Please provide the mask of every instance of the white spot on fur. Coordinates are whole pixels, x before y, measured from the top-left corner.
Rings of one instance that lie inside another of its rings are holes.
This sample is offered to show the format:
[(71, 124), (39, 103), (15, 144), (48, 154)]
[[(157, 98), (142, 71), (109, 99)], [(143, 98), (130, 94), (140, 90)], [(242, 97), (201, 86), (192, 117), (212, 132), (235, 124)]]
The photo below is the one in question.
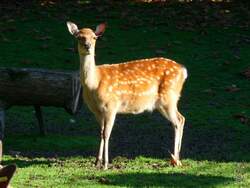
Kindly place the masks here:
[(108, 91), (111, 92), (112, 92), (113, 88), (112, 86), (109, 86)]

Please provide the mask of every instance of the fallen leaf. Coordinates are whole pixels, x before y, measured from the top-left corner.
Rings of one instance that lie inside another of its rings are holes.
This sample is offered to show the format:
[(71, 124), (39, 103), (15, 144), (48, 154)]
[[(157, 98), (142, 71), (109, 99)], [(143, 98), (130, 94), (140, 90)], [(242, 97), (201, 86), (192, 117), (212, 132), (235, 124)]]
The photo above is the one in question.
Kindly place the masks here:
[(111, 183), (109, 179), (103, 177), (99, 179), (99, 182), (102, 184), (110, 184)]
[(173, 43), (177, 45), (181, 45), (183, 43), (180, 41), (173, 41)]
[(227, 60), (222, 64), (225, 65), (229, 65), (233, 62)]
[(37, 38), (37, 40), (46, 41), (47, 40), (51, 40), (53, 38), (49, 36), (41, 36)]
[(9, 153), (11, 155), (16, 157), (20, 157), (18, 156), (22, 153), (19, 151), (10, 150)]
[(232, 116), (235, 117), (233, 118), (240, 120), (241, 123), (243, 124), (247, 124), (249, 122), (249, 118), (246, 116), (242, 114), (236, 114)]
[(242, 59), (239, 57), (241, 56), (236, 55), (233, 56), (233, 57), (238, 60)]
[(4, 35), (2, 32), (0, 35), (0, 39), (1, 37), (3, 41), (6, 42), (10, 42), (10, 40), (5, 36)]
[(201, 91), (203, 93), (212, 94), (210, 95), (215, 95), (215, 91), (213, 89), (209, 88)]
[(225, 91), (232, 92), (236, 92), (240, 90), (241, 89), (237, 87), (237, 86), (233, 84), (225, 89), (227, 90)]
[(46, 44), (44, 44), (40, 46), (40, 49), (45, 50), (49, 48), (50, 47)]
[(247, 69), (241, 72), (241, 75), (248, 79), (250, 79), (250, 67), (247, 68)]
[(158, 169), (161, 168), (161, 165), (156, 163), (153, 163), (152, 166), (154, 169)]
[(164, 50), (160, 49), (159, 49), (155, 51), (156, 54), (161, 55), (166, 53)]
[(8, 23), (10, 23), (16, 21), (13, 19), (9, 19), (5, 21)]
[(66, 48), (63, 50), (72, 52), (74, 53), (77, 52), (76, 48)]
[(71, 119), (68, 121), (72, 124), (76, 123), (76, 120), (75, 119)]
[(31, 60), (25, 59), (26, 60), (22, 60), (21, 63), (22, 64), (23, 64), (27, 65), (32, 63)]

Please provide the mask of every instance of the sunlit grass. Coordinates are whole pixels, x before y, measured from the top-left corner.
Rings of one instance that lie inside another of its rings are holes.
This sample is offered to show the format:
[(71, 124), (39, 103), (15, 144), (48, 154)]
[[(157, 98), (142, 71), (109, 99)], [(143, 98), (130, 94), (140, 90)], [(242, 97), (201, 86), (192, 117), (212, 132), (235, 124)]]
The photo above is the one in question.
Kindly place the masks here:
[(245, 163), (221, 163), (210, 161), (205, 161), (199, 162), (187, 159), (183, 161), (185, 165), (180, 168), (171, 167), (165, 160), (141, 157), (137, 157), (133, 161), (126, 158), (114, 158), (113, 165), (110, 170), (106, 171), (97, 170), (93, 165), (94, 161), (94, 157), (86, 158), (81, 157), (57, 158), (52, 158), (48, 159), (42, 158), (35, 158), (31, 159), (23, 157), (14, 158), (6, 155), (5, 160), (9, 162), (16, 162), (20, 167), (16, 175), (13, 180), (13, 186), (27, 187), (34, 187), (38, 186), (47, 187), (98, 187), (109, 186), (113, 187), (117, 186), (126, 187), (146, 187), (150, 186), (157, 187), (217, 187), (233, 187), (236, 185), (244, 187), (248, 185), (249, 174), (246, 173), (249, 169), (249, 164)]

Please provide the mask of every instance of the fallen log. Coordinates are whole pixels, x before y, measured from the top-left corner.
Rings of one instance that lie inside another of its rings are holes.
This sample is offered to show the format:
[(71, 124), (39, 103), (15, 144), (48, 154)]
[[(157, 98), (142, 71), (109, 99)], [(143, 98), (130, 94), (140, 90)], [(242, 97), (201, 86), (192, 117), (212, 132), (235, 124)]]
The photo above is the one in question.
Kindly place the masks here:
[(78, 72), (51, 71), (42, 69), (30, 69), (24, 68), (20, 69), (12, 68), (0, 68), (0, 100), (5, 102), (6, 107), (13, 106), (13, 105), (26, 106), (32, 105), (35, 106), (49, 106), (62, 107), (66, 109), (69, 113), (74, 113), (74, 109), (72, 105), (74, 94), (75, 87), (79, 87), (79, 76)]
[(36, 116), (37, 117), (41, 135), (45, 135), (46, 131), (43, 122), (42, 115), (41, 106), (47, 106), (60, 107), (65, 109), (69, 114), (74, 114), (80, 109), (82, 102), (80, 95), (81, 95), (81, 87), (79, 77), (79, 72), (71, 71), (54, 71), (42, 69), (20, 68), (0, 68), (0, 158), (2, 151), (2, 141), (4, 134), (4, 128), (5, 124), (4, 119), (5, 110), (6, 110), (12, 106), (35, 106)]

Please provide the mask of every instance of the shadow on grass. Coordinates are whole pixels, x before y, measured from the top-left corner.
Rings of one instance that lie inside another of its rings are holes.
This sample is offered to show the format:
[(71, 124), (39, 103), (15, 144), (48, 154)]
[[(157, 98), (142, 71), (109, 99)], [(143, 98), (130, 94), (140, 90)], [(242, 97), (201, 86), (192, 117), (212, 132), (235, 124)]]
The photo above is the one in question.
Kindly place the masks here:
[[(133, 159), (140, 156), (159, 158), (165, 159), (170, 158), (168, 151), (173, 151), (174, 138), (173, 135), (173, 130), (169, 122), (167, 121), (156, 112), (151, 115), (125, 116), (118, 116), (117, 121), (112, 133), (110, 143), (110, 159), (120, 156), (125, 157), (129, 159)], [(231, 126), (213, 125), (207, 126), (193, 127), (187, 123), (184, 132), (183, 142), (181, 155), (182, 159), (189, 158), (195, 160), (200, 160), (221, 161), (228, 162), (250, 161), (249, 149), (250, 141), (248, 138), (250, 131), (248, 128)], [(45, 137), (40, 137), (32, 134), (23, 136), (21, 135), (17, 136), (11, 135), (5, 140), (5, 153), (13, 156), (9, 150), (19, 151), (21, 156), (32, 158), (37, 157), (45, 157), (45, 158), (78, 156), (87, 157), (96, 155), (99, 143), (98, 127), (92, 125), (96, 121), (91, 121), (83, 130), (79, 130), (77, 134), (71, 135), (72, 131), (67, 131), (62, 135), (58, 135), (52, 134)]]
[(221, 184), (225, 185), (230, 183), (234, 181), (234, 179), (232, 178), (227, 178), (220, 176), (215, 176), (193, 175), (189, 175), (181, 173), (173, 173), (169, 174), (161, 173), (127, 173), (129, 174), (112, 175), (108, 175), (103, 178), (107, 180), (108, 184), (120, 186), (137, 187), (152, 187), (150, 186), (159, 187), (193, 187), (212, 187)]
[[(78, 156), (87, 157), (93, 157), (97, 154), (99, 142), (99, 127), (92, 113), (84, 107), (83, 111), (79, 115), (79, 124), (72, 125), (67, 123), (60, 125), (53, 129), (50, 127), (54, 127), (53, 121), (49, 121), (48, 126), (50, 133), (45, 137), (41, 137), (32, 133), (27, 133), (25, 129), (22, 131), (22, 121), (13, 123), (6, 128), (7, 135), (4, 141), (4, 154), (14, 155), (9, 151), (15, 151), (19, 152), (21, 156), (32, 158), (38, 157), (49, 158)], [(118, 115), (111, 135), (109, 155), (111, 159), (120, 156), (130, 159), (134, 159), (138, 156), (142, 156), (165, 159), (170, 158), (169, 151), (173, 151), (174, 139), (174, 133), (169, 121), (156, 112), (151, 114), (147, 113), (135, 116), (131, 115)], [(221, 162), (232, 162), (250, 161), (250, 138), (249, 140), (250, 131), (249, 127), (245, 125), (233, 124), (228, 125), (222, 121), (217, 121), (209, 118), (208, 123), (201, 121), (202, 124), (198, 126), (192, 125), (193, 121), (186, 123), (183, 138), (181, 154), (182, 159), (191, 159), (201, 161), (205, 160)], [(16, 128), (20, 123), (20, 133), (15, 135)]]
[[(187, 121), (184, 131), (181, 154), (182, 159), (188, 158), (196, 160), (205, 160), (225, 162), (231, 162), (250, 161), (250, 139), (249, 141), (250, 130), (247, 126), (223, 125), (217, 124), (219, 123), (195, 127), (191, 125)], [(174, 133), (170, 123), (157, 113), (155, 113), (149, 116), (147, 115), (140, 117), (126, 117), (118, 118), (120, 121), (120, 126), (118, 120), (118, 125), (114, 127), (110, 147), (110, 155), (114, 157), (118, 156), (122, 156), (130, 158), (134, 158), (141, 155), (147, 157), (166, 158), (170, 158), (168, 151), (173, 151), (174, 141)], [(145, 119), (143, 123), (141, 119)]]
[(17, 159), (12, 159), (4, 160), (4, 165), (15, 164), (19, 167), (17, 168), (21, 168), (35, 165), (49, 165), (54, 162), (47, 160), (42, 160), (44, 161), (34, 159), (30, 160), (19, 159), (15, 158)]

